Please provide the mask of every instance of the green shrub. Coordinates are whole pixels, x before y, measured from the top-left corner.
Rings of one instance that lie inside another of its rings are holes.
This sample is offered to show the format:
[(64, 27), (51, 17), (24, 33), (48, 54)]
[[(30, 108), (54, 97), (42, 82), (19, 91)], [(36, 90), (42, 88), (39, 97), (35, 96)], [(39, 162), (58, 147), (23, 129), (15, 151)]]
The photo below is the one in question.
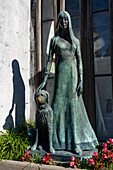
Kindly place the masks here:
[(28, 128), (32, 127), (33, 128), (35, 124), (34, 125), (33, 121), (30, 121), (25, 123), (17, 130), (19, 131), (15, 132), (15, 129), (12, 128), (10, 131), (6, 130), (6, 132), (4, 132), (0, 131), (1, 132), (0, 139), (0, 159), (13, 160), (21, 160), (21, 155), (26, 151), (28, 146), (32, 146), (33, 144), (32, 138), (28, 135), (27, 130), (28, 132)]

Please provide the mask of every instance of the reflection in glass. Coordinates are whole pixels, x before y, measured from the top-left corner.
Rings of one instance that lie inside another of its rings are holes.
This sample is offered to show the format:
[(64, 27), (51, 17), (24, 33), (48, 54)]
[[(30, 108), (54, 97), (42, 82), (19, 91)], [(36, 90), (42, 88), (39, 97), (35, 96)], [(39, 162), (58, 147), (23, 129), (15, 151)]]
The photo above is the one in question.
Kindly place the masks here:
[(93, 0), (93, 12), (97, 11), (102, 10), (108, 9), (108, 0)]
[(113, 101), (112, 100), (112, 77), (108, 76), (106, 77), (96, 77), (95, 80), (95, 87), (96, 103), (96, 121), (97, 133), (98, 139), (102, 140), (106, 140), (104, 139), (111, 137), (109, 138), (113, 137), (113, 131), (110, 129), (113, 129), (113, 120), (112, 105)]
[(80, 40), (80, 17), (78, 16), (73, 16), (75, 17), (71, 17), (73, 30), (75, 36)]
[(93, 33), (94, 49), (94, 55), (95, 59), (94, 57), (95, 69), (95, 74), (107, 74), (111, 73), (110, 54), (110, 46), (109, 29), (109, 13), (107, 12), (100, 12), (102, 13), (97, 13), (93, 15)]
[(68, 11), (71, 16), (75, 15), (79, 15), (80, 13), (80, 1), (78, 0), (66, 0), (65, 5), (66, 3), (66, 11)]
[(80, 38), (80, 0), (67, 0), (65, 1), (66, 7), (66, 11), (68, 11), (71, 16), (72, 25), (74, 34), (79, 40)]

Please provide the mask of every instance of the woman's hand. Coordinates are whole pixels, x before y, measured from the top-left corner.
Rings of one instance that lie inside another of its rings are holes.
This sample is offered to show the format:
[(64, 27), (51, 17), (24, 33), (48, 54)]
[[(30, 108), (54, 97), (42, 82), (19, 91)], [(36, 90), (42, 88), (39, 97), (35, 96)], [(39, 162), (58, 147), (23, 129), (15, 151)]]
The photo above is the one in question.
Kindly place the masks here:
[(43, 89), (46, 83), (44, 80), (39, 86), (37, 89), (37, 92)]
[(38, 86), (40, 87), (38, 87), (36, 92), (37, 92), (43, 89), (46, 84), (48, 76), (47, 74), (44, 78), (43, 82)]

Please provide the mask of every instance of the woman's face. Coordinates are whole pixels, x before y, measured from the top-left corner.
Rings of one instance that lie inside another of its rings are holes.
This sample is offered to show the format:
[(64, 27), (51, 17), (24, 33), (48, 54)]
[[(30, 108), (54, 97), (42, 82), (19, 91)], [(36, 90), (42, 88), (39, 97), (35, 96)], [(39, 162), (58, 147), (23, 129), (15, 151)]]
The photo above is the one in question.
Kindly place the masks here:
[(68, 27), (68, 18), (66, 14), (64, 13), (62, 13), (59, 17), (59, 24), (62, 29), (67, 29)]

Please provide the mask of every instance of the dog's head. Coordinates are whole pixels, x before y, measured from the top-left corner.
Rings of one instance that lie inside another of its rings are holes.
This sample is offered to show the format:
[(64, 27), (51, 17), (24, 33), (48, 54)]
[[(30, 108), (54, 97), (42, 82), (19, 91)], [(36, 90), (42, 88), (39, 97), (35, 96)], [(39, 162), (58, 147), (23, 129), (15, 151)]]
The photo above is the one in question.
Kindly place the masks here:
[(40, 90), (39, 92), (36, 92), (35, 97), (36, 104), (42, 105), (43, 104), (47, 104), (48, 103), (49, 105), (49, 93), (48, 92), (44, 90)]

